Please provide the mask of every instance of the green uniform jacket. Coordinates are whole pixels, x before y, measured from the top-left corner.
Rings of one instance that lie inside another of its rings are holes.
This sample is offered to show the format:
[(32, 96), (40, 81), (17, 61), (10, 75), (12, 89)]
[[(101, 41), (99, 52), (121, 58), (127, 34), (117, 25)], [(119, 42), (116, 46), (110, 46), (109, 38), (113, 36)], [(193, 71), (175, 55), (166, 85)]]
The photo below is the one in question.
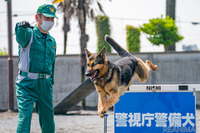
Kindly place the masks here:
[(56, 53), (56, 44), (55, 39), (51, 36), (50, 35), (48, 31), (46, 38), (43, 34), (42, 34), (36, 24), (33, 29), (31, 28), (27, 28), (19, 27), (17, 22), (15, 30), (16, 35), (16, 39), (19, 44), (19, 70), (27, 72), (38, 73), (42, 73), (46, 74), (51, 75), (52, 80), (52, 84), (54, 84), (54, 72)]

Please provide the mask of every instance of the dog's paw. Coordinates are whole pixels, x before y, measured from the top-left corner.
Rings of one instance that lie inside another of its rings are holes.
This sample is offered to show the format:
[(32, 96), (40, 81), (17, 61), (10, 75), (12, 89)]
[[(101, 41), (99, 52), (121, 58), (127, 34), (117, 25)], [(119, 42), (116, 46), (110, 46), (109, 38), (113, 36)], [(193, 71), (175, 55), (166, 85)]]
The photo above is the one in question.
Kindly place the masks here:
[(100, 111), (98, 111), (99, 116), (102, 118), (104, 117), (105, 113), (103, 113)]
[(99, 115), (102, 119), (103, 118), (105, 114), (101, 114)]
[(99, 113), (101, 113), (100, 116), (102, 119), (104, 116), (107, 112), (106, 110), (103, 110)]
[(102, 118), (103, 118), (106, 112), (102, 112), (98, 115)]
[(103, 110), (98, 110), (98, 113), (101, 118), (103, 118), (107, 111)]

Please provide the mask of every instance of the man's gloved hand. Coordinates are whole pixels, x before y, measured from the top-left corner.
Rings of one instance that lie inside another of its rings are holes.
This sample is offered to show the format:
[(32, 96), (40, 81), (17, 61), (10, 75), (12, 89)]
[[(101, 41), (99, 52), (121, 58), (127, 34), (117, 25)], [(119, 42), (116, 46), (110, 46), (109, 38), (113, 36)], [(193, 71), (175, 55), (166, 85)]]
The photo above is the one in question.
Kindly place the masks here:
[(25, 21), (23, 21), (18, 24), (19, 27), (28, 28), (32, 28), (34, 27), (30, 25), (29, 22)]

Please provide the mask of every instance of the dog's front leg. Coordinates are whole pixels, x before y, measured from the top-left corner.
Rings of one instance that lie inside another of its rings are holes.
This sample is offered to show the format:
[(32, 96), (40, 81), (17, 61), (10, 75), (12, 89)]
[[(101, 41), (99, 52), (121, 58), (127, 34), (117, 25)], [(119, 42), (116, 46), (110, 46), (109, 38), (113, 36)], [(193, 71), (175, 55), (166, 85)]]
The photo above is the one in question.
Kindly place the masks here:
[(104, 105), (107, 100), (107, 95), (105, 91), (104, 92), (103, 88), (99, 87), (96, 86), (96, 87), (98, 94), (98, 113), (100, 117), (103, 117), (101, 111)]
[(118, 92), (115, 92), (109, 95), (111, 96), (109, 97), (108, 102), (107, 100), (103, 107), (101, 111), (101, 117), (103, 118), (105, 114), (108, 110), (109, 108), (113, 106), (113, 105), (119, 101), (119, 96), (120, 96)]
[(103, 108), (105, 103), (106, 103), (107, 98), (106, 93), (102, 93), (104, 92), (100, 93), (99, 94), (98, 108), (98, 113), (101, 118), (103, 118), (104, 114), (103, 116), (101, 112)]

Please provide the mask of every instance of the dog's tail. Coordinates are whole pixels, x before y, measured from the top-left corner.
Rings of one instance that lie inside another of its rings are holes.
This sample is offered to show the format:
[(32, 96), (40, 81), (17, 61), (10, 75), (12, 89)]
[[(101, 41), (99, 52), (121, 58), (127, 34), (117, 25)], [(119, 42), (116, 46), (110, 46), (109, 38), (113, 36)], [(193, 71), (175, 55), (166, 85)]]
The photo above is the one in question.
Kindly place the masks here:
[(146, 60), (146, 64), (152, 71), (156, 71), (158, 68), (158, 66), (153, 64), (148, 60)]
[(131, 56), (131, 54), (120, 46), (119, 44), (112, 39), (109, 35), (105, 35), (105, 38), (106, 42), (110, 44), (117, 52), (119, 56), (123, 58), (124, 57)]

